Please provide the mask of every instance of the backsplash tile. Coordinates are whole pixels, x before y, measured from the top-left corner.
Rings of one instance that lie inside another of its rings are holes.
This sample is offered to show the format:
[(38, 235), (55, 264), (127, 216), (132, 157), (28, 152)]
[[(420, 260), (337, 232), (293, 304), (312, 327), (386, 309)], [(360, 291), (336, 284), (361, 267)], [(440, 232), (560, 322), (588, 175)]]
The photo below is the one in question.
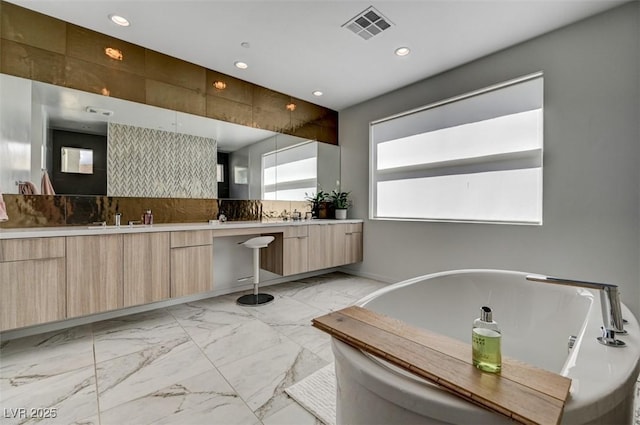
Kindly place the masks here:
[(0, 228), (15, 228), (30, 227), (53, 226), (60, 226), (66, 224), (66, 208), (65, 197), (60, 196), (3, 194), (3, 198), (6, 206), (9, 221), (4, 222), (0, 222)]
[(165, 198), (57, 195), (52, 196), (4, 194), (4, 199), (6, 204), (9, 221), (0, 222), (0, 228), (50, 227), (70, 225), (81, 226), (103, 221), (110, 225), (114, 224), (116, 213), (121, 213), (121, 223), (125, 224), (129, 221), (140, 221), (144, 211), (151, 210), (154, 216), (154, 223), (191, 223), (204, 222), (217, 218), (220, 211), (224, 213), (229, 221), (275, 221), (291, 217), (291, 212), (295, 210), (300, 211), (303, 218), (310, 209), (309, 203), (304, 201), (279, 201), (237, 200), (206, 198), (202, 199), (192, 198)]

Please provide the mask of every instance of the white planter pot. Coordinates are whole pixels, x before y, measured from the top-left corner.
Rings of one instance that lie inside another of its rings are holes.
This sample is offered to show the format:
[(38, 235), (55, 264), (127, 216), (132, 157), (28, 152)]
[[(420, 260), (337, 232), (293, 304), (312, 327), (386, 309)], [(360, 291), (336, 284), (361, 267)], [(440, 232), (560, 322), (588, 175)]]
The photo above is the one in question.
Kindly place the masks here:
[(347, 209), (335, 209), (335, 218), (339, 220), (345, 220), (347, 217)]

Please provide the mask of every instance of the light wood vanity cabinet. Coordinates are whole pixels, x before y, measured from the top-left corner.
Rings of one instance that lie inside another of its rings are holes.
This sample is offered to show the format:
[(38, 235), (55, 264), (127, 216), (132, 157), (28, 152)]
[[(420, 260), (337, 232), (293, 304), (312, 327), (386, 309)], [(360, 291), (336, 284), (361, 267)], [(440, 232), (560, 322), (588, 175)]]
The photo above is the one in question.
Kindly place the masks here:
[(309, 270), (308, 259), (308, 234), (310, 226), (304, 225), (285, 226), (274, 233), (262, 233), (263, 236), (270, 235), (276, 238), (267, 247), (260, 250), (261, 262), (261, 268), (280, 275), (287, 276), (306, 272)]
[(345, 232), (346, 239), (345, 243), (345, 264), (350, 264), (363, 261), (363, 240), (362, 223), (352, 223), (347, 225)]
[(189, 231), (171, 232), (171, 273), (170, 294), (172, 298), (213, 290), (213, 235), (211, 231), (205, 230)]
[(309, 245), (308, 253), (309, 271), (333, 267), (344, 264), (345, 240), (345, 235), (341, 224), (315, 224), (310, 226), (309, 231)]
[(285, 276), (307, 272), (309, 270), (308, 257), (308, 236), (309, 226), (303, 225), (298, 225), (286, 228), (283, 232), (283, 246), (282, 251), (283, 253), (282, 264), (283, 271), (282, 275)]
[(126, 307), (159, 301), (170, 297), (170, 234), (166, 232), (156, 233), (139, 233), (123, 235), (123, 306)]
[(362, 223), (332, 223), (328, 224), (317, 224), (309, 226), (308, 254), (308, 269), (310, 271), (339, 266), (356, 262), (362, 261)]
[(210, 291), (214, 290), (213, 249), (213, 238), (242, 235), (271, 234), (276, 238), (267, 248), (261, 250), (262, 267), (275, 273), (288, 276), (362, 261), (362, 223), (324, 223), (238, 228), (231, 227), (212, 230), (198, 230), (107, 233), (73, 236), (0, 239), (0, 331), (18, 328), (87, 315)]
[(113, 235), (75, 236), (66, 238), (67, 294), (67, 317), (74, 317), (116, 309), (123, 307), (123, 234), (114, 234)]
[(47, 238), (17, 239), (0, 240), (0, 331), (22, 327), (52, 321), (60, 320), (66, 318), (65, 281), (65, 237), (60, 237)]

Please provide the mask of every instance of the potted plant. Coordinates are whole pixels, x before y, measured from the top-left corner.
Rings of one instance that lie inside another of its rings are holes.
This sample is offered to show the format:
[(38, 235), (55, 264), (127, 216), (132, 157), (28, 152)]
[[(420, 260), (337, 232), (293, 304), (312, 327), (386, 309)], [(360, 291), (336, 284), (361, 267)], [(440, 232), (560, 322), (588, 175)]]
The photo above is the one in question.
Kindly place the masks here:
[(312, 218), (327, 218), (327, 204), (329, 200), (329, 193), (325, 192), (320, 189), (317, 193), (309, 195), (305, 191), (305, 199), (311, 203)]
[(335, 210), (335, 219), (343, 220), (347, 218), (347, 210), (350, 204), (349, 196), (350, 192), (344, 192), (336, 190), (333, 190), (330, 195), (331, 201)]

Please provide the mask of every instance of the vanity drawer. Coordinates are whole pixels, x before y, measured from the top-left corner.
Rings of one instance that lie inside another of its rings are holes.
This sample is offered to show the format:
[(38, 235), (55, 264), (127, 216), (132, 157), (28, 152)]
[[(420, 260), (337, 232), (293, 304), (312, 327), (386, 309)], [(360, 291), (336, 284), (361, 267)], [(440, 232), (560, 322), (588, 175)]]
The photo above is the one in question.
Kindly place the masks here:
[(53, 237), (51, 238), (38, 238), (10, 239), (0, 240), (0, 262), (14, 261), (31, 260), (50, 258), (59, 258), (65, 256), (65, 237)]
[(183, 231), (171, 232), (171, 248), (175, 248), (193, 246), (212, 245), (213, 232), (209, 230), (196, 230), (194, 231)]
[(283, 229), (283, 238), (292, 238), (297, 237), (299, 238), (308, 236), (308, 225), (294, 225), (292, 226), (288, 226)]
[(348, 234), (355, 233), (362, 233), (363, 229), (363, 223), (351, 223), (346, 226), (346, 232), (344, 232)]

